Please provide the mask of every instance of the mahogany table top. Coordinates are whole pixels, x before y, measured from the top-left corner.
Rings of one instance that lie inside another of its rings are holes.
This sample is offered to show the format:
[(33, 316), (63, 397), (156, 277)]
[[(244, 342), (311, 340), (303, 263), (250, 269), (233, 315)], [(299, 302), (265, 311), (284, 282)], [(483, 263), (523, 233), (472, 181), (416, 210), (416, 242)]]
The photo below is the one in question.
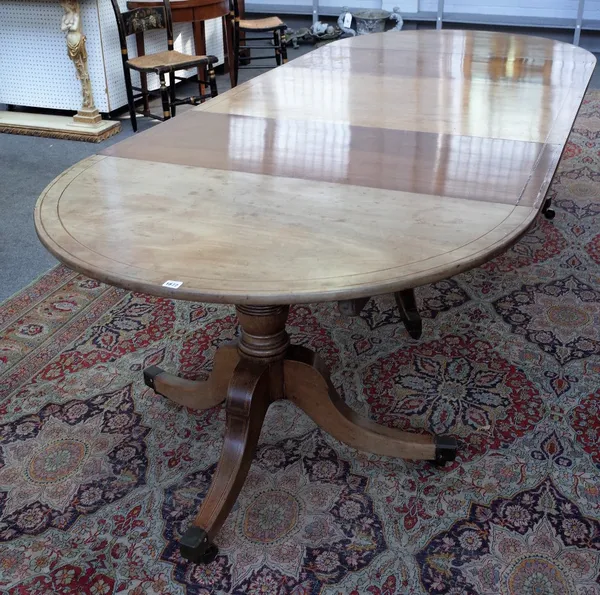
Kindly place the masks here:
[[(75, 165), (50, 184), (37, 202), (35, 226), (44, 245), (71, 268), (112, 284), (153, 294), (195, 301), (270, 304), (349, 299), (419, 286), (479, 265), (517, 241), (539, 212), (597, 60), (591, 53), (571, 45), (541, 38), (488, 32), (445, 30), (389, 32), (345, 39), (320, 48), (241, 85), (146, 132), (139, 133)], [(162, 286), (168, 280), (182, 282), (177, 290)]]

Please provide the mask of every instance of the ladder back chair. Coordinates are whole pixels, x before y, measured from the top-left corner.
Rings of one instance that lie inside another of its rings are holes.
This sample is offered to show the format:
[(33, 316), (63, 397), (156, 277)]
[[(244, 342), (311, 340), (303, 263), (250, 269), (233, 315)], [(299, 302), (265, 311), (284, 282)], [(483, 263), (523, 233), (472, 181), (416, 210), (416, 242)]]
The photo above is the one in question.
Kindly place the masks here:
[[(275, 61), (277, 66), (287, 62), (287, 47), (284, 32), (287, 26), (279, 17), (274, 16), (252, 19), (240, 18), (240, 12), (238, 0), (231, 0), (231, 5), (234, 18), (234, 54), (235, 82), (237, 86), (239, 69), (262, 69), (270, 67), (253, 65), (252, 62), (259, 60), (270, 60), (273, 56), (256, 56), (249, 53), (257, 49), (269, 49), (274, 50)], [(258, 33), (270, 32), (271, 36), (259, 37), (246, 37), (246, 33)], [(274, 45), (249, 45), (248, 41), (269, 41)], [(242, 65), (249, 62), (248, 66)]]
[[(186, 104), (195, 105), (209, 97), (214, 97), (218, 95), (214, 68), (214, 64), (219, 60), (214, 56), (199, 56), (180, 53), (173, 48), (173, 25), (170, 0), (162, 0), (163, 6), (159, 7), (139, 8), (121, 12), (117, 0), (111, 0), (117, 22), (129, 110), (133, 131), (137, 131), (137, 114), (163, 121), (176, 115), (176, 106)], [(167, 38), (167, 51), (132, 58), (128, 57), (127, 38), (133, 34), (166, 28)], [(203, 80), (199, 77), (200, 95), (177, 99), (175, 92), (175, 82), (188, 79), (175, 76), (175, 72), (189, 68), (199, 68), (204, 72), (208, 80)], [(161, 89), (149, 91), (144, 83), (141, 87), (132, 86), (130, 70), (138, 71), (142, 76), (152, 72), (158, 75)], [(163, 112), (162, 116), (150, 113), (148, 98), (160, 94)], [(143, 98), (144, 107), (142, 112), (136, 112), (135, 101)], [(209, 94), (202, 93), (203, 85), (207, 85), (210, 90)], [(166, 84), (165, 74), (169, 74), (169, 88)], [(134, 96), (134, 90), (140, 94)]]

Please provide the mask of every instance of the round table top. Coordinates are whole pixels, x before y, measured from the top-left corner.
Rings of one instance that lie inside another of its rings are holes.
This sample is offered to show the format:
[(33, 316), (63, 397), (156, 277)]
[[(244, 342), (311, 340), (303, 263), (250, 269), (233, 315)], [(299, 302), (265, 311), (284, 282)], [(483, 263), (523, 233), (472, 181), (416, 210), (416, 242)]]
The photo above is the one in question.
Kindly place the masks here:
[(44, 245), (67, 266), (110, 284), (161, 296), (209, 302), (272, 304), (351, 299), (419, 286), (479, 265), (511, 245), (524, 233), (540, 209), (593, 70), (596, 58), (582, 48), (541, 38), (486, 32), (444, 30), (391, 32), (345, 39), (319, 48), (75, 165), (50, 184), (38, 201), (35, 216), (36, 229)]

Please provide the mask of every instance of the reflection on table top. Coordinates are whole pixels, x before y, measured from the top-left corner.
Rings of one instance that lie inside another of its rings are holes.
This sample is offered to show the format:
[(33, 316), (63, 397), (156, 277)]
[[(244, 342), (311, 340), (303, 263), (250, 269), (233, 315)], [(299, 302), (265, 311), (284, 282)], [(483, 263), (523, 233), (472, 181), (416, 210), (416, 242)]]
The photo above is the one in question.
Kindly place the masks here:
[[(595, 65), (593, 54), (574, 46), (540, 38), (482, 32), (444, 31), (406, 31), (357, 37), (332, 43), (252, 80), (160, 126), (122, 142), (66, 172), (41, 199), (35, 217), (41, 240), (63, 261), (81, 271), (119, 285), (162, 295), (207, 301), (287, 303), (348, 298), (411, 287), (451, 275), (485, 261), (514, 242), (526, 230), (540, 208)], [(161, 287), (166, 280), (184, 281), (177, 291)]]

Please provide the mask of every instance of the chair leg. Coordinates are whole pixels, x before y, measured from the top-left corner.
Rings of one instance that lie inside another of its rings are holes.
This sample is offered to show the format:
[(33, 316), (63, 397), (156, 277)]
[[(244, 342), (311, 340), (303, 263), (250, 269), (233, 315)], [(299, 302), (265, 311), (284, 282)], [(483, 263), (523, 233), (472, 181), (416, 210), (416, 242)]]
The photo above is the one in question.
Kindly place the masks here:
[[(140, 72), (139, 74), (142, 91), (143, 103), (143, 112), (147, 117), (150, 111), (149, 103), (147, 79), (147, 74)], [(145, 47), (144, 36), (143, 32), (137, 32), (135, 35), (136, 39), (137, 53), (138, 56), (145, 56)]]
[(218, 94), (216, 78), (215, 71), (213, 67), (209, 65), (209, 85), (211, 93), (211, 97), (213, 98), (217, 96)]
[(223, 18), (223, 24), (224, 46), (226, 52), (225, 59), (225, 65), (230, 78), (230, 86), (232, 89), (235, 85), (234, 45), (234, 35), (233, 20), (230, 13)]
[(233, 41), (233, 56), (234, 82), (233, 87), (237, 86), (238, 82), (239, 71), (240, 61), (240, 48), (239, 29), (237, 21), (234, 26)]
[(417, 307), (414, 289), (409, 289), (394, 293), (394, 295), (399, 311), (402, 320), (409, 335), (414, 339), (420, 339), (422, 332), (422, 320)]
[(143, 106), (143, 114), (148, 117), (150, 113), (150, 101), (148, 88), (147, 77), (147, 73), (140, 73), (140, 79), (142, 92)]
[(275, 30), (273, 33), (275, 52), (275, 57), (277, 65), (278, 66), (280, 66), (282, 62), (281, 59), (280, 49), (281, 45), (281, 35), (279, 30)]
[(285, 36), (285, 31), (280, 31), (281, 49), (281, 55), (283, 64), (286, 64), (288, 62), (287, 49), (287, 42)]
[[(207, 54), (206, 46), (205, 25), (205, 21), (193, 21), (192, 26), (194, 35), (195, 55), (204, 56)], [(205, 101), (204, 96), (206, 95), (205, 80), (205, 76), (206, 72), (204, 67), (202, 65), (197, 67), (198, 84), (200, 103)]]
[(126, 66), (124, 70), (126, 88), (126, 92), (131, 122), (132, 128), (134, 132), (137, 132), (137, 125), (135, 105), (133, 94), (130, 71)]
[(165, 120), (170, 118), (171, 116), (169, 96), (169, 92), (166, 85), (164, 72), (159, 73), (160, 86), (160, 90), (163, 109), (163, 116)]
[(174, 77), (175, 73), (173, 70), (169, 75), (169, 80), (170, 102), (170, 109), (171, 117), (175, 117), (176, 113), (176, 108), (175, 104), (176, 96), (175, 79)]

